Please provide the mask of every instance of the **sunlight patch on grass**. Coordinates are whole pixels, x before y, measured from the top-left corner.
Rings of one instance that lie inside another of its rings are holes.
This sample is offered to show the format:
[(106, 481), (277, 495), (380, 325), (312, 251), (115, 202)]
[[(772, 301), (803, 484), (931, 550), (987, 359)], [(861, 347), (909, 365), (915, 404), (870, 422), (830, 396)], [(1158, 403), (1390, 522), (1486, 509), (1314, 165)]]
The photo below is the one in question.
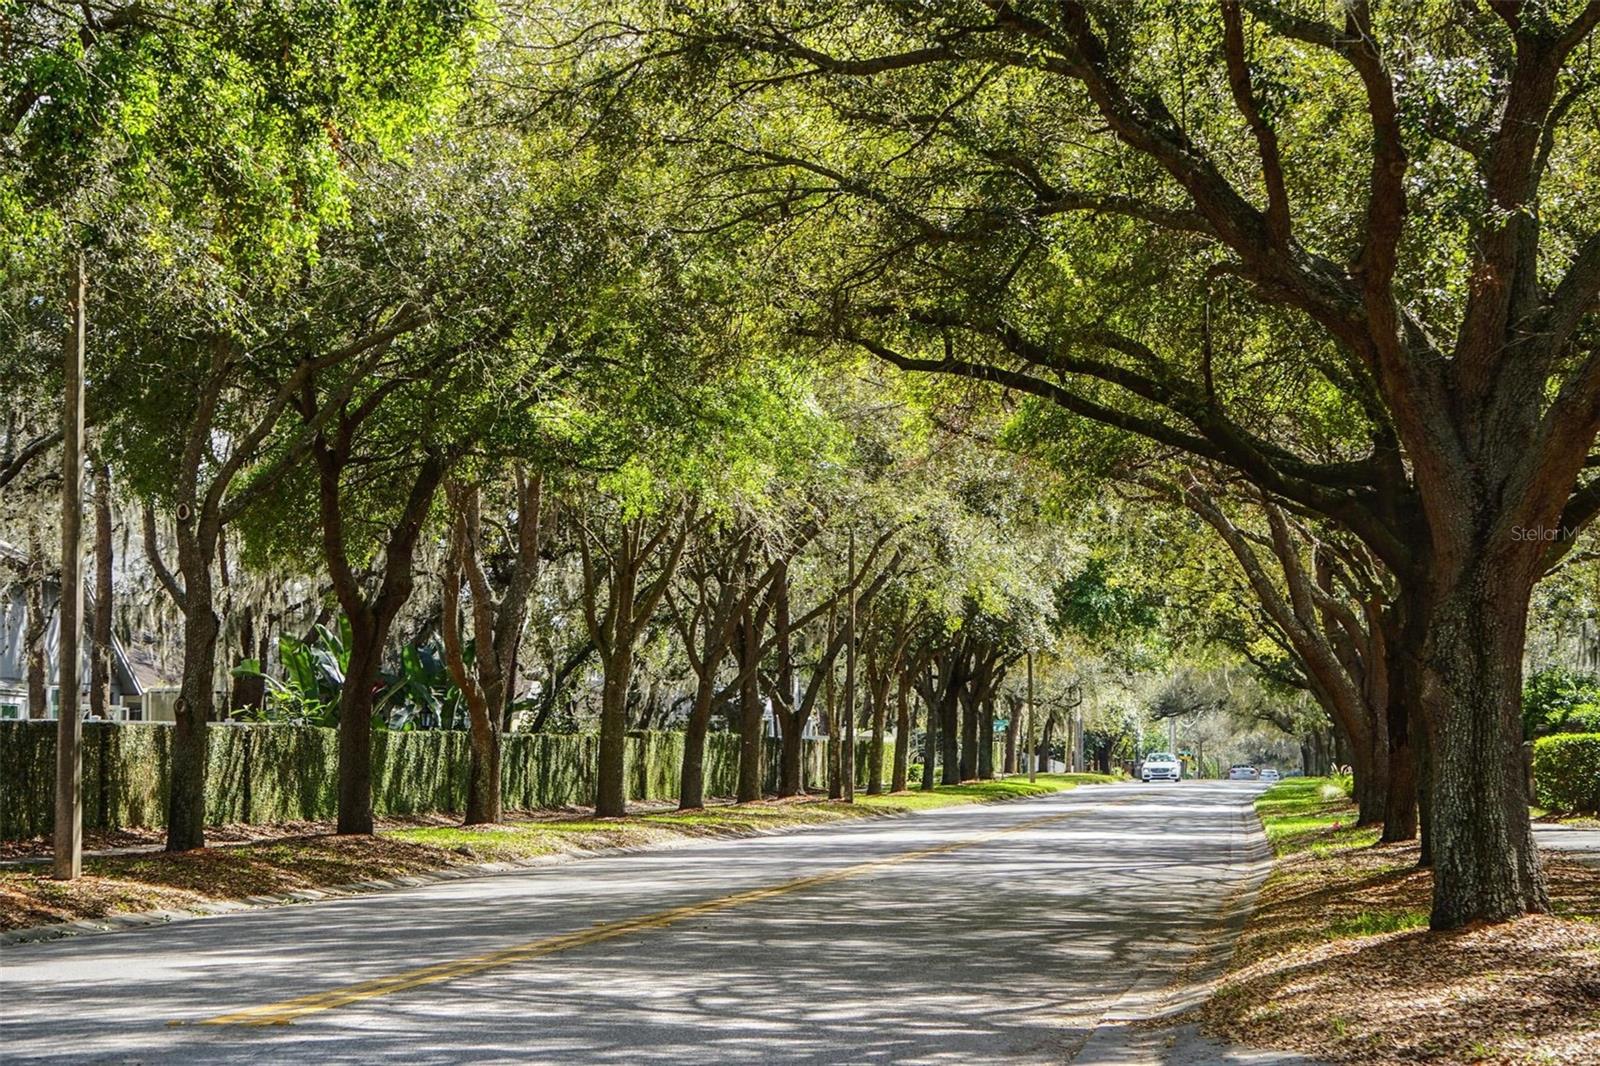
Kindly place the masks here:
[(962, 804), (1049, 794), (1072, 789), (1084, 784), (1113, 783), (1121, 779), (1112, 776), (1086, 773), (1063, 774), (1039, 774), (1034, 782), (1029, 782), (1025, 775), (1016, 775), (1004, 779), (938, 786), (933, 792), (912, 791), (874, 796), (856, 795), (857, 803), (871, 807), (905, 810), (926, 810)]
[(1428, 912), (1420, 909), (1382, 909), (1364, 911), (1336, 921), (1328, 926), (1329, 937), (1336, 939), (1368, 936), (1426, 927), (1429, 920)]
[(1277, 855), (1285, 855), (1306, 852), (1323, 855), (1376, 843), (1381, 833), (1375, 828), (1355, 827), (1356, 807), (1338, 783), (1324, 778), (1293, 778), (1277, 783), (1256, 799), (1255, 804), (1268, 840)]

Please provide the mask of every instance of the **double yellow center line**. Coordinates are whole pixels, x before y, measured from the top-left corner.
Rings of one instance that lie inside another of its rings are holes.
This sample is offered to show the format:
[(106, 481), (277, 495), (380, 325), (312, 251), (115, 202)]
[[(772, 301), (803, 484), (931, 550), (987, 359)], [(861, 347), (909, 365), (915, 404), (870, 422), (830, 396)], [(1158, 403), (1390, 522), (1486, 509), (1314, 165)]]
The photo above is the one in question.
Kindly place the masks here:
[(854, 878), (896, 865), (979, 845), (1007, 835), (1030, 830), (1084, 813), (1083, 808), (1028, 820), (1006, 828), (937, 846), (925, 848), (636, 917), (603, 922), (583, 930), (539, 939), (480, 955), (456, 959), (282, 1001), (210, 1017), (195, 1024), (263, 1026), (288, 1024), (299, 1018), (394, 993), (456, 979), (625, 936), (639, 931), (666, 927), (696, 917), (822, 885)]

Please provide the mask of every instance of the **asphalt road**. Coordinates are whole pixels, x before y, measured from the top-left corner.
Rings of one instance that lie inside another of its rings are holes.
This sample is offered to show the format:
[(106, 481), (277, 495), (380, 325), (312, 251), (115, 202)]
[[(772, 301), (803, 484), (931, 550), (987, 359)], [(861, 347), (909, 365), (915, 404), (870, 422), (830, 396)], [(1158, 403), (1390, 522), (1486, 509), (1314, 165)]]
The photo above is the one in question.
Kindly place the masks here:
[(1259, 785), (1198, 783), (1091, 787), (1025, 802), (953, 808), (903, 818), (591, 860), (377, 895), (248, 912), (104, 935), (7, 947), (0, 962), (0, 1061), (17, 1062), (702, 1063), (1063, 1062), (1103, 1044), (1121, 1005), (1182, 975), (1196, 943), (1216, 938), (1221, 914), (1251, 884), (1245, 859), (1260, 843), (1250, 803)]

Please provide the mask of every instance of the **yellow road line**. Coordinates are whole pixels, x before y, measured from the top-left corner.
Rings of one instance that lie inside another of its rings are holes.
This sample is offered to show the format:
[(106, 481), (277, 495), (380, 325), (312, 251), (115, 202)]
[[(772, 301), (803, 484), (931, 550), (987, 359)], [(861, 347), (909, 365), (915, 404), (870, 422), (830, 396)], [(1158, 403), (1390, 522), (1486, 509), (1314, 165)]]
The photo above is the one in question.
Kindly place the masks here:
[(308, 995), (211, 1017), (196, 1023), (203, 1025), (284, 1025), (302, 1017), (389, 994), (459, 978), (624, 936), (642, 930), (665, 927), (694, 917), (862, 875), (905, 862), (956, 851), (1084, 813), (1082, 809), (1032, 819), (1007, 828), (942, 845), (907, 852), (819, 874), (799, 878), (636, 917), (603, 922), (584, 930), (535, 940), (485, 954), (447, 961)]

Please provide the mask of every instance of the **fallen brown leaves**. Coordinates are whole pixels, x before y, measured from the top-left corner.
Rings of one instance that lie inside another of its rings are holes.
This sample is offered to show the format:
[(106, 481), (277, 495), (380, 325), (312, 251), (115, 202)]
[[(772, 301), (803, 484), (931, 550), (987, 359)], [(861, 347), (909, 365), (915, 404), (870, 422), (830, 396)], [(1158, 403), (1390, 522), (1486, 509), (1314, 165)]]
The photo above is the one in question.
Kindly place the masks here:
[(101, 917), (120, 912), (191, 907), (199, 903), (333, 886), (365, 879), (395, 877), (438, 869), (464, 861), (448, 851), (375, 837), (315, 836), (275, 840), (268, 843), (225, 848), (211, 848), (176, 854), (158, 853), (86, 860), (84, 877), (71, 882), (53, 881), (45, 870), (0, 873), (0, 930), (61, 921)]
[(1322, 856), (1303, 854), (1283, 859), (1263, 890), (1257, 910), (1241, 937), (1232, 972), (1203, 1012), (1207, 1030), (1235, 1042), (1300, 1051), (1328, 1061), (1362, 1063), (1574, 1063), (1595, 1061), (1600, 1043), (1600, 871), (1546, 854), (1555, 914), (1440, 934), (1424, 929), (1429, 900), (1429, 874), (1416, 868), (1415, 844), (1351, 848)]

